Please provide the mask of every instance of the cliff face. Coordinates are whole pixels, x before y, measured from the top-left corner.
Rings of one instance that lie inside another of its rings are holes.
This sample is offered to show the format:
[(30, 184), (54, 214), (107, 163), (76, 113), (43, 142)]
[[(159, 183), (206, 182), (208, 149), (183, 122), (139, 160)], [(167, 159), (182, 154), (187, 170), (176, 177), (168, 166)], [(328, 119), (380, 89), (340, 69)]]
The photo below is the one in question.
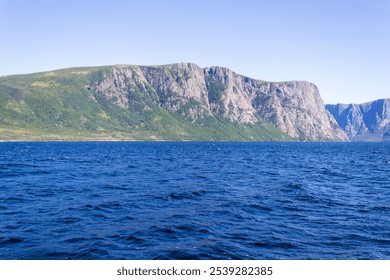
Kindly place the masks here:
[(332, 114), (340, 126), (347, 134), (352, 141), (390, 141), (390, 99), (382, 99), (362, 104), (348, 104), (326, 105), (326, 109)]
[(252, 104), (260, 115), (273, 123), (277, 127), (291, 136), (297, 138), (306, 138), (318, 140), (325, 139), (333, 139), (346, 140), (346, 136), (341, 130), (333, 118), (326, 110), (317, 88), (313, 83), (293, 81), (292, 82), (274, 83), (262, 82), (258, 90), (252, 97)]
[(235, 73), (227, 68), (219, 67), (202, 68), (192, 63), (179, 63), (165, 66), (144, 66), (124, 65), (62, 69), (55, 71), (16, 76), (0, 77), (0, 139), (82, 139), (189, 140), (281, 141), (302, 140), (313, 141), (330, 140), (343, 141), (348, 139), (330, 114), (326, 111), (316, 86), (305, 81), (277, 82), (269, 82), (252, 79)]
[(239, 124), (257, 124), (261, 118), (270, 122), (277, 128), (294, 138), (305, 140), (348, 140), (347, 136), (339, 127), (334, 119), (325, 108), (316, 85), (303, 81), (279, 82), (268, 82), (252, 79), (235, 73), (227, 68), (219, 67), (210, 67), (203, 69), (192, 63), (180, 63), (163, 66), (114, 66), (104, 73), (101, 80), (93, 80), (90, 87), (92, 93), (101, 95), (115, 104), (123, 108), (128, 108), (130, 104), (137, 104), (147, 110), (153, 103), (169, 111), (178, 113), (194, 122), (199, 118), (214, 116)]

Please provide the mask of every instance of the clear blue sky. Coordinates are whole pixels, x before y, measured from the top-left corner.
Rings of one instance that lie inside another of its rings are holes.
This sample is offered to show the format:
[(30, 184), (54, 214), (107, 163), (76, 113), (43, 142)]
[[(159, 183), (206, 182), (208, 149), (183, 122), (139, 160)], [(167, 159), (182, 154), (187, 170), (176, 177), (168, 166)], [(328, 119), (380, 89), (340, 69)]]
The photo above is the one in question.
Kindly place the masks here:
[(179, 62), (193, 62), (203, 67), (216, 65), (227, 67), (238, 73), (254, 78), (268, 81), (307, 80), (314, 83), (319, 87), (321, 95), (326, 103), (360, 103), (384, 97), (390, 98), (390, 0), (353, 1), (349, 0), (186, 0), (106, 0), (97, 1), (76, 0), (0, 0), (0, 75), (29, 73), (70, 67), (121, 64), (155, 65)]

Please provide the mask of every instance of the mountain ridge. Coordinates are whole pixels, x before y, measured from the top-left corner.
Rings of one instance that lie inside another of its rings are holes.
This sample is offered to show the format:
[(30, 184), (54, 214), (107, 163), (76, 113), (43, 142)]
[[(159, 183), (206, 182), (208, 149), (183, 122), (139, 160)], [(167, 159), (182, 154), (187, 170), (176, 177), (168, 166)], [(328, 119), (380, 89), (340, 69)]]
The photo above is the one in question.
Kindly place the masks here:
[(332, 105), (330, 104), (326, 105), (326, 109), (332, 114), (339, 125), (346, 133), (351, 141), (390, 141), (390, 98), (385, 98), (372, 101), (359, 104), (340, 104)]
[(238, 74), (227, 68), (217, 66), (202, 68), (192, 63), (179, 63), (157, 66), (117, 65), (112, 66), (68, 68), (25, 75), (0, 77), (0, 106), (2, 114), (0, 124), (0, 128), (9, 131), (14, 129), (42, 131), (42, 133), (67, 131), (71, 134), (109, 135), (109, 138), (141, 140), (188, 140), (285, 141), (297, 140), (314, 141), (346, 141), (347, 137), (338, 126), (334, 119), (326, 110), (317, 87), (313, 84), (305, 81), (271, 82), (257, 80)]

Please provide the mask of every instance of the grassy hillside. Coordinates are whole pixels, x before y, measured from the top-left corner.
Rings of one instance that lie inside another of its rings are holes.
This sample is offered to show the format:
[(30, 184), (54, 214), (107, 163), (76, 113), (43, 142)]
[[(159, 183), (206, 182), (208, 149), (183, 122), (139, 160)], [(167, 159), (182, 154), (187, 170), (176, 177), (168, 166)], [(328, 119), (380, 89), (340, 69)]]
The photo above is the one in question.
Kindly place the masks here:
[(139, 92), (131, 97), (138, 101), (129, 103), (129, 108), (124, 108), (114, 105), (112, 101), (90, 91), (88, 86), (92, 83), (100, 80), (109, 67), (96, 67), (94, 68), (76, 68), (26, 75), (9, 76), (0, 78), (0, 140), (197, 140), (202, 141), (215, 140), (222, 141), (226, 140), (239, 141), (287, 141), (292, 140), (289, 136), (274, 127), (269, 123), (263, 120), (254, 125), (244, 125), (230, 122), (215, 116), (200, 118), (193, 122), (189, 121), (185, 116), (184, 111), (171, 112), (160, 107), (155, 103), (150, 101), (150, 96), (143, 92)]

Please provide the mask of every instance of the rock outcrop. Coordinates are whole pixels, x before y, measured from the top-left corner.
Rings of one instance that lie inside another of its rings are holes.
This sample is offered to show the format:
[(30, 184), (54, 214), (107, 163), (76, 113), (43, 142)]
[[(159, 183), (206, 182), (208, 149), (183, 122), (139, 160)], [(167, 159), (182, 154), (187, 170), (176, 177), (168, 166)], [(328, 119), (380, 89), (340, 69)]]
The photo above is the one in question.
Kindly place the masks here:
[(326, 105), (326, 109), (332, 114), (340, 126), (347, 134), (351, 141), (390, 141), (390, 99), (382, 99), (362, 104), (348, 104)]
[(221, 67), (208, 67), (203, 69), (192, 63), (179, 63), (165, 66), (137, 66), (127, 65), (113, 66), (103, 73), (102, 79), (92, 81), (89, 87), (93, 93), (101, 95), (118, 106), (128, 108), (130, 103), (138, 105), (146, 110), (151, 104), (155, 104), (169, 111), (178, 113), (194, 122), (199, 118), (213, 115), (238, 124), (254, 124), (264, 119), (270, 122), (276, 127), (296, 139), (313, 141), (328, 140), (344, 141), (348, 138), (338, 125), (331, 114), (327, 111), (316, 86), (306, 81), (270, 82), (252, 79), (235, 73), (229, 69)]

